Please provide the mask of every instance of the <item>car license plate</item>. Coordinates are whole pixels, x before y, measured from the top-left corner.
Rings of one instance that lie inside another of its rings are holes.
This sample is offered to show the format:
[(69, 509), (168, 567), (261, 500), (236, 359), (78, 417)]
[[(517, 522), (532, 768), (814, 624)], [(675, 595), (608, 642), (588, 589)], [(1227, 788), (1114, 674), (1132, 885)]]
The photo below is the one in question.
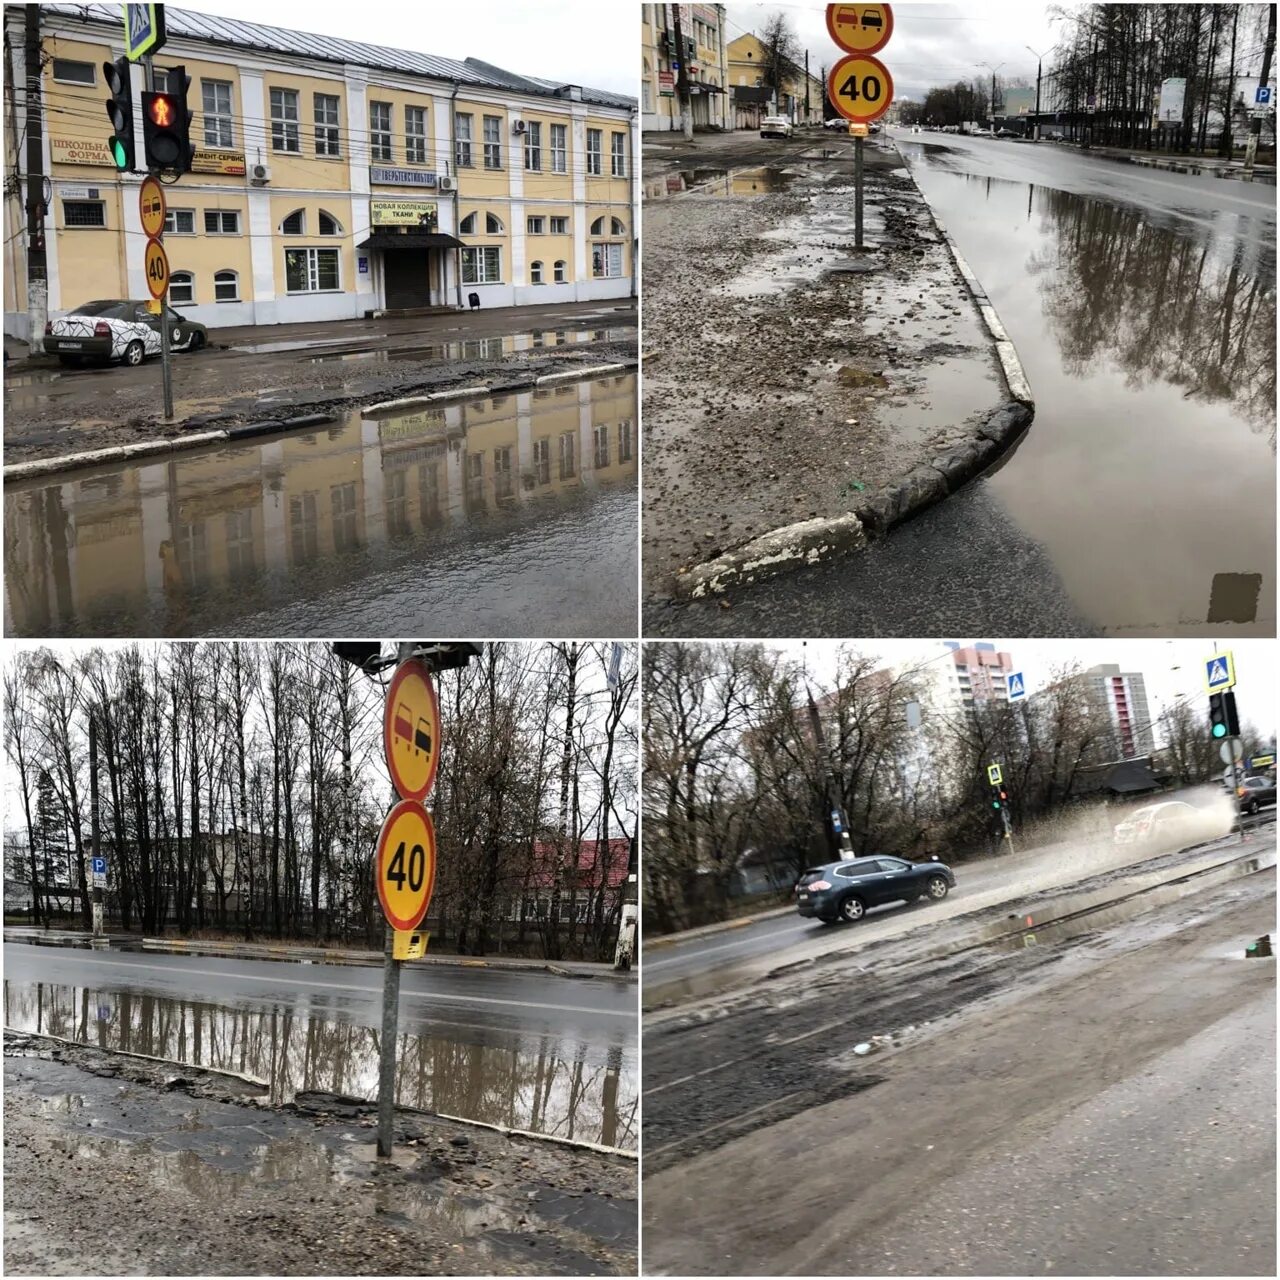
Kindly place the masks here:
[(807, 901), (810, 895), (806, 892), (801, 892), (799, 895), (799, 901)]
[(60, 350), (78, 350), (83, 349), (83, 343), (78, 341), (60, 341), (58, 345)]

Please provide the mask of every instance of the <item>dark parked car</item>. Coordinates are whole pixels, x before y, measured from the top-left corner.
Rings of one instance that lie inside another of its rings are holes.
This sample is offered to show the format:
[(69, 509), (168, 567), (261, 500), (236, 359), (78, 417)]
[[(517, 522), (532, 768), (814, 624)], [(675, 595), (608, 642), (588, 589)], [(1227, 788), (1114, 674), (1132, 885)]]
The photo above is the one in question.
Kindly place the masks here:
[(1244, 778), (1237, 788), (1238, 808), (1245, 813), (1256, 814), (1262, 806), (1276, 804), (1276, 782), (1274, 778), (1256, 776)]
[(817, 918), (826, 923), (858, 921), (870, 907), (896, 901), (912, 902), (922, 897), (941, 902), (955, 883), (954, 874), (948, 866), (937, 861), (913, 862), (890, 856), (877, 856), (851, 859), (810, 868), (803, 872), (796, 886), (798, 912), (802, 916)]
[[(110, 299), (89, 302), (46, 324), (44, 342), (45, 353), (57, 355), (63, 364), (74, 365), (85, 359), (118, 360), (129, 365), (140, 365), (147, 357), (160, 354), (160, 317), (150, 312), (145, 301)], [(203, 324), (187, 320), (171, 308), (166, 308), (165, 318), (170, 330), (171, 351), (195, 351), (207, 345), (207, 329)]]

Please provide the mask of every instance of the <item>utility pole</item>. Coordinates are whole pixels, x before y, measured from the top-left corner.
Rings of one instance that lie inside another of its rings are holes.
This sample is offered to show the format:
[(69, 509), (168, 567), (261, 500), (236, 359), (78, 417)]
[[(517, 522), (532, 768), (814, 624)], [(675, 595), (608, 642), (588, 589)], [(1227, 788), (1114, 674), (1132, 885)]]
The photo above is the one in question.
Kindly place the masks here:
[(676, 4), (673, 9), (676, 50), (676, 81), (677, 101), (681, 111), (683, 137), (687, 140), (692, 140), (693, 134), (688, 78), (683, 35), (680, 16), (680, 5)]
[(25, 7), (24, 57), (26, 82), (25, 125), (27, 137), (26, 171), (28, 332), (29, 355), (41, 354), (45, 326), (48, 318), (48, 290), (44, 219), (45, 215), (42, 106), (40, 12), (39, 4), (32, 4)]
[(95, 938), (103, 937), (104, 895), (103, 888), (98, 884), (96, 871), (97, 859), (101, 856), (100, 843), (100, 814), (98, 780), (98, 748), (96, 714), (91, 710), (89, 722), (89, 752), (91, 819), (91, 868), (95, 869), (92, 875), (92, 933)]
[(809, 52), (806, 47), (805, 54), (805, 119), (804, 121), (807, 125), (810, 121), (810, 84), (809, 61)]
[(1033, 129), (1033, 137), (1037, 142), (1040, 138), (1041, 86), (1042, 74), (1042, 62), (1043, 54), (1039, 53), (1028, 46), (1024, 46), (1037, 57), (1037, 79), (1036, 88), (1035, 121)]
[[(1255, 102), (1254, 113), (1250, 123), (1250, 131), (1246, 146), (1246, 152), (1242, 177), (1252, 182), (1257, 147), (1263, 120)], [(1276, 35), (1276, 5), (1272, 4), (1268, 6), (1268, 27), (1259, 84), (1263, 86), (1269, 84), (1270, 73)]]
[[(629, 840), (628, 870), (620, 916), (619, 929), (615, 950), (614, 969), (618, 971), (627, 971), (633, 966), (638, 922), (638, 857), (637, 841), (634, 837)], [(609, 853), (606, 848), (606, 861)]]
[(997, 105), (996, 73), (1005, 63), (998, 64), (994, 68), (988, 63), (984, 63), (978, 64), (988, 68), (991, 72), (991, 105), (990, 109), (991, 121), (991, 129), (993, 133), (995, 129), (995, 120)]

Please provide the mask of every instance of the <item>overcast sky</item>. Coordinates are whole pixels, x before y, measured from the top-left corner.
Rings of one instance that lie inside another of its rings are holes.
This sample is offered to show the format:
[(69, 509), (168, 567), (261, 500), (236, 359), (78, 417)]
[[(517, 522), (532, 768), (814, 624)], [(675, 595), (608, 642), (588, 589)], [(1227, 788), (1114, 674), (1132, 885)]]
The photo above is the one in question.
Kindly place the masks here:
[[(980, 63), (1000, 67), (1001, 79), (1024, 77), (1034, 84), (1037, 60), (1024, 46), (1044, 52), (1051, 48), (1063, 26), (1049, 23), (1048, 6), (1004, 0), (983, 0), (969, 5), (893, 3), (894, 31), (889, 44), (877, 55), (893, 76), (896, 98), (922, 99), (929, 88), (991, 74)], [(783, 11), (790, 17), (801, 46), (810, 52), (810, 71), (816, 76), (842, 54), (829, 37), (825, 22), (826, 4), (784, 3), (728, 4), (729, 38), (735, 38), (744, 31), (760, 31), (771, 12)]]
[(217, 0), (216, 4), (197, 1), (172, 7), (196, 10), (238, 19), (459, 59), (475, 57), (521, 74), (582, 85), (638, 97), (640, 21), (639, 5), (618, 0), (538, 0), (467, 0), (463, 2), (376, 0), (372, 3), (334, 3), (329, 0)]
[[(1123, 672), (1139, 672), (1144, 675), (1150, 714), (1154, 720), (1172, 702), (1190, 695), (1192, 707), (1202, 707), (1207, 721), (1207, 695), (1204, 688), (1204, 662), (1215, 653), (1212, 640), (1028, 640), (989, 638), (998, 650), (1010, 653), (1014, 670), (1023, 672), (1029, 694), (1033, 694), (1049, 682), (1052, 670), (1077, 660), (1085, 668), (1101, 663), (1118, 663)], [(1241, 720), (1255, 726), (1266, 738), (1275, 736), (1277, 691), (1274, 640), (1240, 640), (1219, 645), (1232, 651), (1237, 677), (1236, 695)], [(941, 665), (948, 658), (941, 642), (912, 640), (848, 641), (857, 651), (881, 657), (886, 666), (935, 660)], [(830, 683), (836, 670), (835, 648), (842, 642), (813, 640), (775, 646), (804, 659), (816, 677)], [(963, 648), (975, 643), (974, 637), (954, 636)]]

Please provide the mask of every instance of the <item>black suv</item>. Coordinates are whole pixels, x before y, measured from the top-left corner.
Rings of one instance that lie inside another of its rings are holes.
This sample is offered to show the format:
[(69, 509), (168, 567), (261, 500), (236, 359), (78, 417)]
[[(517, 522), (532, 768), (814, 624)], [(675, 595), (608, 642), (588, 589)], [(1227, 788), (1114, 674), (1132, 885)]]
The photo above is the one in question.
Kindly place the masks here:
[(954, 874), (948, 866), (937, 861), (913, 862), (889, 856), (877, 856), (852, 859), (807, 869), (802, 874), (796, 886), (798, 912), (801, 916), (818, 918), (825, 923), (856, 922), (871, 907), (894, 901), (912, 902), (922, 897), (940, 902), (955, 884)]

